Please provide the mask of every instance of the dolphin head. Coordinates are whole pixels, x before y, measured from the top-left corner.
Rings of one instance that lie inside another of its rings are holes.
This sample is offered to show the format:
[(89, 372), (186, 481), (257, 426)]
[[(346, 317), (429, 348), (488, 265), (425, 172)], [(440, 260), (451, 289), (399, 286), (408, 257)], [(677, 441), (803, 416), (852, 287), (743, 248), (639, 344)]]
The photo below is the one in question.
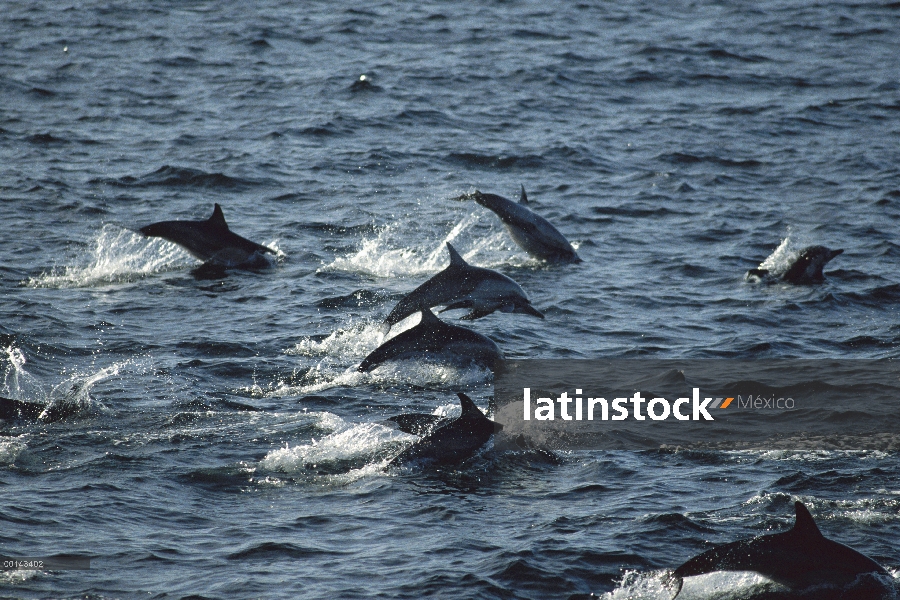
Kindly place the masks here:
[(545, 319), (545, 315), (541, 312), (532, 306), (531, 302), (526, 297), (516, 296), (511, 297), (509, 302), (501, 306), (499, 310), (506, 313), (516, 313), (527, 314), (541, 319)]

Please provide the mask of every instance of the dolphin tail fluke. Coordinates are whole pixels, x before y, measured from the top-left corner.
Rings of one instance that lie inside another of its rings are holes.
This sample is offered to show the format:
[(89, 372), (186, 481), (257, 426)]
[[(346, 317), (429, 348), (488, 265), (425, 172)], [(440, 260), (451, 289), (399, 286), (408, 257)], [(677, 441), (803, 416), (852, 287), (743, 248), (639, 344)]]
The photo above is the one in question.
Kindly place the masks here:
[(524, 185), (521, 185), (521, 191), (519, 203), (523, 205), (528, 205), (529, 201), (526, 194), (525, 190)]
[(223, 212), (219, 204), (217, 202), (214, 206), (214, 210), (212, 216), (208, 219), (208, 223), (215, 226), (228, 230), (228, 226), (225, 220)]

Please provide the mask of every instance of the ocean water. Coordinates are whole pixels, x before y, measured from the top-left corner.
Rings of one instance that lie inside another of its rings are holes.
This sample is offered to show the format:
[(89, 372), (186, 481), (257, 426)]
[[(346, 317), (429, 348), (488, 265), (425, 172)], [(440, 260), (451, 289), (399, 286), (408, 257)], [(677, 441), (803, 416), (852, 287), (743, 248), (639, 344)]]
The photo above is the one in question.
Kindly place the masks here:
[[(75, 415), (60, 422), (8, 423), (0, 428), (0, 554), (31, 557), (65, 553), (92, 556), (91, 571), (0, 571), (0, 597), (19, 598), (669, 598), (664, 574), (711, 544), (788, 528), (795, 499), (807, 502), (826, 536), (857, 548), (897, 575), (900, 568), (900, 463), (896, 452), (514, 452), (489, 449), (460, 468), (400, 473), (383, 467), (414, 438), (381, 426), (384, 417), (410, 411), (454, 414), (458, 390), (489, 406), (492, 373), (476, 367), (405, 361), (362, 375), (354, 367), (385, 338), (378, 325), (400, 297), (446, 265), (448, 240), (473, 264), (497, 269), (518, 281), (547, 319), (497, 313), (467, 325), (492, 338), (509, 358), (886, 359), (900, 356), (900, 241), (900, 3), (792, 2), (445, 3), (133, 2), (75, 3), (2, 2), (0, 15), (0, 396), (75, 407)], [(235, 232), (278, 250), (271, 268), (209, 280), (191, 276), (196, 260), (175, 245), (135, 234), (136, 227), (160, 220), (207, 218), (216, 202)], [(584, 263), (548, 266), (519, 251), (492, 212), (452, 198), (475, 189), (515, 198), (524, 185), (535, 208), (573, 242)], [(774, 265), (811, 243), (842, 249), (820, 285), (753, 285), (743, 273), (765, 261)], [(688, 582), (680, 598), (796, 598), (753, 575), (712, 576)]]

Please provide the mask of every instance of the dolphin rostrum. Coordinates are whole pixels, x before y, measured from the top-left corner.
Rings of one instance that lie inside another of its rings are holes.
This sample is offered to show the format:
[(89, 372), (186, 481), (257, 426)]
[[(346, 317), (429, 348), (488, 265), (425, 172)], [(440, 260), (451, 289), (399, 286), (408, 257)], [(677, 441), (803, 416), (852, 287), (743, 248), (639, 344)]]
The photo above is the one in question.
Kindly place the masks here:
[(157, 222), (140, 228), (140, 232), (147, 237), (160, 237), (181, 246), (198, 259), (215, 266), (228, 268), (241, 267), (254, 268), (267, 265), (262, 255), (266, 253), (275, 254), (272, 249), (246, 239), (232, 232), (227, 225), (220, 204), (215, 204), (213, 214), (209, 219), (196, 221), (182, 220)]
[(676, 589), (673, 600), (681, 590), (683, 578), (718, 571), (747, 571), (759, 573), (769, 579), (795, 590), (826, 583), (839, 586), (846, 586), (862, 574), (871, 573), (890, 576), (886, 570), (866, 556), (842, 544), (825, 538), (819, 530), (808, 510), (800, 501), (795, 503), (796, 523), (790, 531), (719, 545), (689, 560), (675, 570), (667, 583), (674, 584)]
[(769, 269), (761, 268), (755, 268), (748, 271), (747, 277), (754, 277), (771, 281), (781, 280), (791, 283), (820, 283), (824, 281), (823, 267), (831, 260), (842, 253), (843, 249), (832, 250), (824, 246), (816, 245), (802, 249), (787, 269), (782, 272), (773, 272)]
[(506, 227), (514, 241), (531, 256), (549, 262), (581, 262), (580, 258), (566, 238), (548, 221), (527, 207), (528, 201), (523, 185), (519, 204), (495, 194), (486, 194), (478, 191), (460, 196), (455, 200), (464, 200), (473, 199), (496, 214)]
[[(444, 464), (455, 464), (466, 460), (486, 444), (494, 433), (502, 430), (502, 425), (487, 418), (466, 394), (458, 393), (462, 410), (460, 416), (454, 419), (439, 420), (426, 430), (416, 427), (403, 428), (407, 423), (400, 417), (411, 416), (419, 417), (432, 415), (400, 415), (392, 419), (397, 424), (399, 429), (422, 437), (392, 460), (390, 464), (400, 466), (415, 463)], [(422, 419), (412, 419), (417, 423)]]
[(521, 287), (514, 281), (505, 275), (489, 269), (469, 265), (448, 241), (446, 246), (450, 256), (450, 265), (401, 299), (385, 320), (388, 329), (408, 316), (425, 308), (430, 308), (440, 305), (446, 306), (445, 310), (465, 308), (472, 310), (461, 319), (468, 320), (478, 319), (498, 310), (502, 312), (515, 312), (529, 314), (543, 319), (544, 315), (532, 306), (531, 302)]
[(492, 370), (500, 366), (503, 358), (499, 347), (487, 337), (471, 330), (442, 322), (427, 307), (421, 311), (422, 315), (420, 323), (388, 340), (369, 354), (356, 369), (362, 372), (371, 371), (385, 361), (427, 356), (448, 354), (471, 360)]

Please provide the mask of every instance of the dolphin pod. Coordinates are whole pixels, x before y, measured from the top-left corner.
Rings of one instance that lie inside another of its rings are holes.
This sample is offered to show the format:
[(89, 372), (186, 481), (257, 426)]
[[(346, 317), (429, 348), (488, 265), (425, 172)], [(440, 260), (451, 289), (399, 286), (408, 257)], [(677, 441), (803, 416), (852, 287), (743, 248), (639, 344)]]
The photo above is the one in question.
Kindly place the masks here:
[(433, 415), (399, 415), (390, 419), (401, 430), (421, 437), (392, 460), (391, 464), (397, 466), (416, 464), (445, 465), (457, 464), (469, 458), (486, 444), (494, 433), (502, 430), (502, 425), (487, 418), (467, 394), (458, 393), (462, 411), (459, 417), (452, 419), (440, 419)]
[(471, 360), (477, 364), (495, 370), (502, 364), (503, 356), (498, 346), (486, 336), (465, 328), (445, 323), (438, 319), (429, 308), (423, 308), (421, 312), (422, 316), (420, 323), (388, 340), (369, 354), (356, 369), (367, 373), (386, 361), (437, 355), (453, 355), (457, 357)]
[(267, 266), (263, 254), (276, 254), (273, 250), (265, 246), (255, 243), (232, 232), (227, 225), (220, 205), (216, 203), (212, 214), (207, 220), (178, 220), (157, 222), (141, 227), (139, 231), (146, 237), (160, 237), (183, 247), (192, 255), (206, 263), (205, 268), (212, 270), (230, 268), (256, 268)]
[(469, 265), (448, 241), (446, 245), (450, 256), (450, 263), (448, 267), (431, 278), (401, 299), (385, 320), (384, 323), (388, 329), (410, 315), (423, 309), (443, 305), (447, 307), (443, 311), (466, 308), (472, 310), (461, 319), (472, 320), (486, 316), (496, 311), (528, 314), (543, 319), (544, 315), (533, 307), (527, 295), (515, 281), (505, 275), (489, 269)]
[(748, 571), (758, 573), (793, 590), (801, 590), (814, 585), (826, 583), (839, 586), (845, 586), (853, 582), (858, 576), (869, 573), (890, 576), (886, 570), (871, 559), (844, 545), (824, 537), (818, 528), (809, 511), (800, 501), (795, 502), (796, 520), (792, 529), (786, 532), (761, 536), (720, 545), (696, 556), (675, 569), (669, 579), (670, 586), (675, 588), (673, 599), (680, 593), (684, 578), (719, 571)]
[(531, 256), (547, 262), (581, 262), (580, 258), (569, 242), (551, 223), (528, 208), (528, 201), (524, 186), (522, 186), (520, 200), (518, 204), (498, 195), (484, 193), (477, 191), (455, 198), (457, 200), (473, 200), (492, 211), (499, 217), (516, 243)]
[(812, 283), (820, 283), (824, 281), (823, 267), (837, 256), (843, 253), (843, 249), (832, 250), (824, 246), (814, 245), (803, 249), (794, 257), (788, 268), (783, 271), (775, 272), (760, 267), (749, 270), (746, 277), (772, 282), (779, 280), (797, 284)]

